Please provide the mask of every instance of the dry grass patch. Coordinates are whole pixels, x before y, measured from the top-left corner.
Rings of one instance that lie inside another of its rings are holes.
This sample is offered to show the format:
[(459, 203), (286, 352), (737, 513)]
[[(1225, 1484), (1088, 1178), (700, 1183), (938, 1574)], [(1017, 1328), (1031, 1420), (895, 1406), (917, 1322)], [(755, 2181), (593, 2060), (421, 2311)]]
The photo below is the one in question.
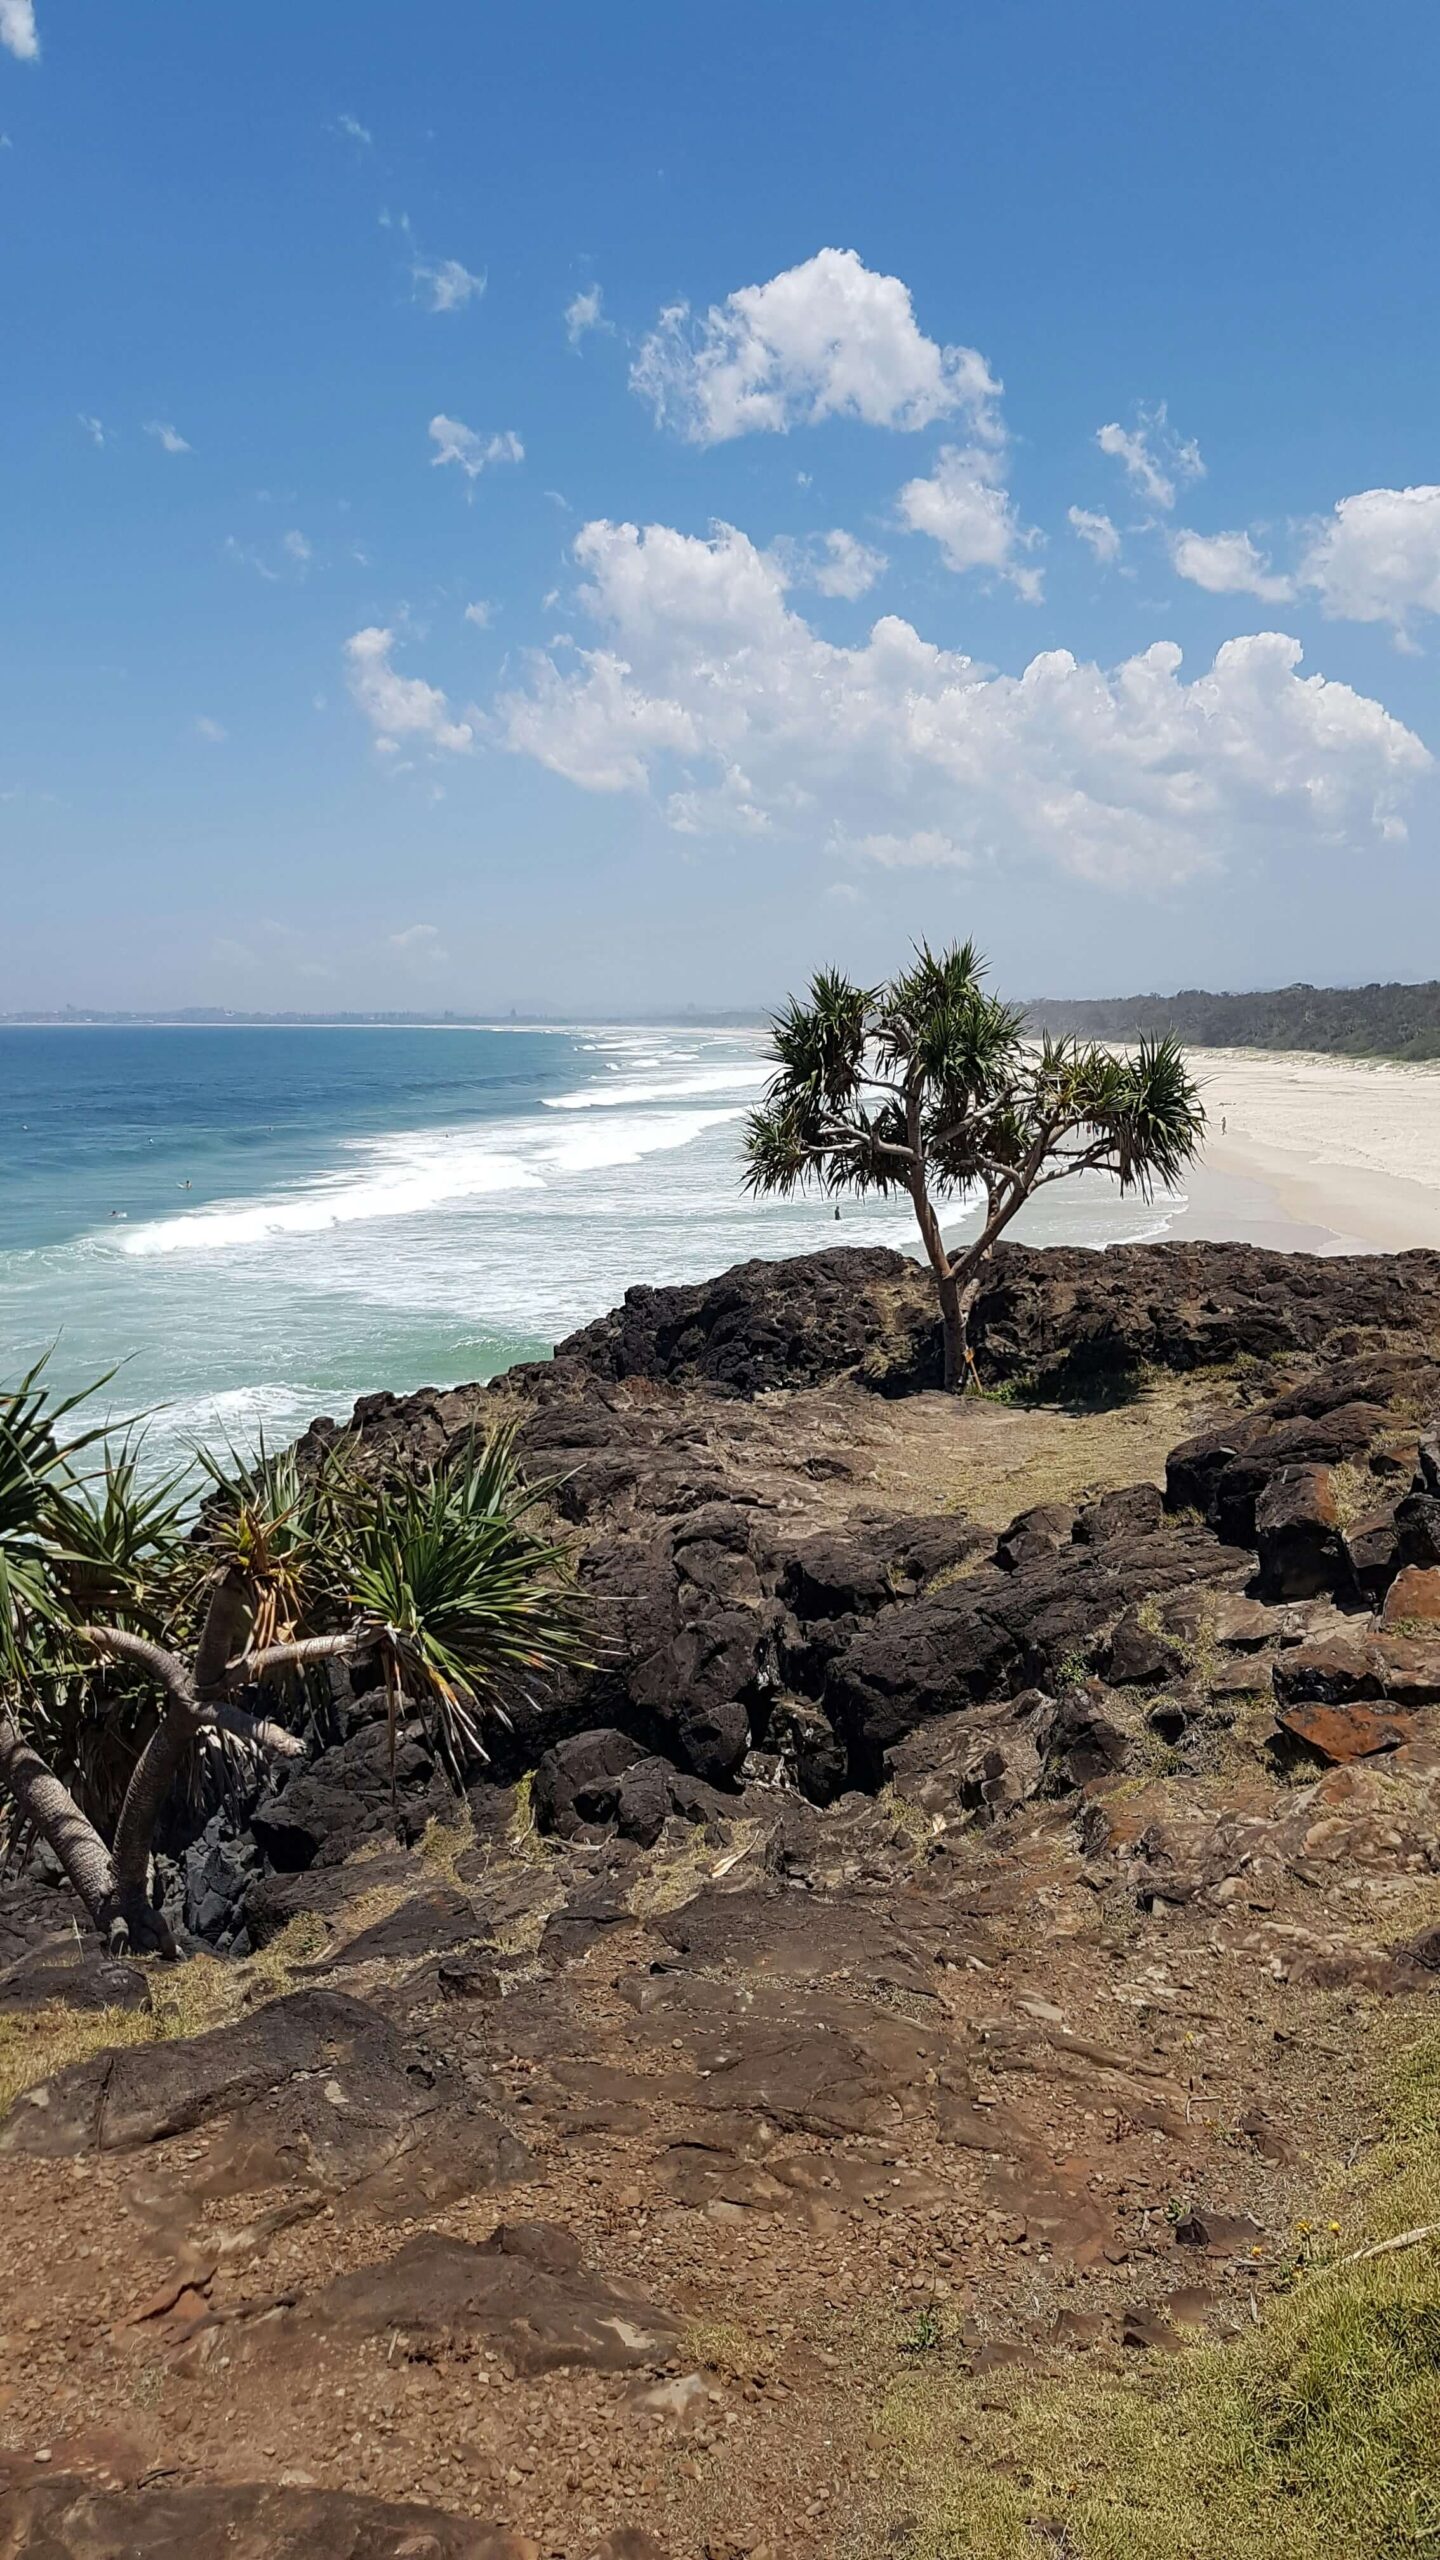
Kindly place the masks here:
[[(331, 1926), (314, 1915), (301, 1914), (256, 1955), (239, 1961), (199, 1954), (174, 1967), (151, 1959), (143, 1964), (149, 1987), (149, 2006), (80, 2011), (57, 2002), (28, 2013), (0, 2016), (0, 2122), (25, 2090), (103, 2051), (189, 2038), (228, 2023), (246, 2011), (289, 1991), (299, 1970), (324, 1951), (332, 1936)], [(344, 1915), (347, 1931), (361, 1903)]]

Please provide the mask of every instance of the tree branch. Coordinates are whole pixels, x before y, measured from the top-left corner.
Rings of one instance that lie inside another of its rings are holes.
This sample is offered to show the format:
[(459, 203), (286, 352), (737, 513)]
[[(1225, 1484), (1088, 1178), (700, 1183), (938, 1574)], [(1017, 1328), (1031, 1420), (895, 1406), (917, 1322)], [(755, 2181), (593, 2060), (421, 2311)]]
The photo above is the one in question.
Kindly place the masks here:
[(344, 1633), (318, 1636), (262, 1649), (259, 1653), (243, 1656), (228, 1666), (224, 1685), (228, 1690), (258, 1682), (276, 1673), (362, 1652), (376, 1641), (373, 1632), (366, 1627), (356, 1627)]
[(287, 1760), (304, 1759), (307, 1755), (305, 1744), (286, 1728), (269, 1719), (252, 1716), (242, 1709), (224, 1700), (212, 1702), (206, 1712), (206, 1722), (217, 1730), (254, 1747), (271, 1757)]
[(202, 1713), (189, 1672), (179, 1657), (161, 1645), (114, 1626), (88, 1625), (76, 1629), (77, 1636), (104, 1654), (133, 1663), (145, 1671), (166, 1694), (174, 1709), (188, 1716), (193, 1726), (198, 1728)]

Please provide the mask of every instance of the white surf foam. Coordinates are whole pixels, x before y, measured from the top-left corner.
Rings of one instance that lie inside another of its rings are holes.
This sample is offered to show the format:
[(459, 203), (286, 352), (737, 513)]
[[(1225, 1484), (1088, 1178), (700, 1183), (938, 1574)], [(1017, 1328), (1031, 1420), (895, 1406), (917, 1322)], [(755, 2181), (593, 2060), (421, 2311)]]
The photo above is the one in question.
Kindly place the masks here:
[(632, 1112), (560, 1137), (553, 1122), (518, 1122), (480, 1138), (470, 1133), (420, 1132), (349, 1142), (349, 1151), (364, 1158), (365, 1171), (331, 1173), (297, 1189), (245, 1201), (224, 1200), (118, 1234), (102, 1232), (103, 1241), (127, 1257), (141, 1259), (183, 1253), (227, 1253), (287, 1237), (306, 1237), (367, 1221), (412, 1219), (490, 1196), (542, 1190), (557, 1177), (630, 1164), (651, 1153), (685, 1148), (707, 1127), (739, 1116), (742, 1104), (729, 1109)]
[(565, 1095), (546, 1098), (546, 1109), (571, 1112), (688, 1100), (699, 1096), (730, 1093), (750, 1095), (760, 1092), (769, 1081), (774, 1070), (760, 1061), (739, 1060), (718, 1066), (701, 1067), (681, 1075), (671, 1075), (647, 1081), (619, 1072), (615, 1083), (597, 1082)]

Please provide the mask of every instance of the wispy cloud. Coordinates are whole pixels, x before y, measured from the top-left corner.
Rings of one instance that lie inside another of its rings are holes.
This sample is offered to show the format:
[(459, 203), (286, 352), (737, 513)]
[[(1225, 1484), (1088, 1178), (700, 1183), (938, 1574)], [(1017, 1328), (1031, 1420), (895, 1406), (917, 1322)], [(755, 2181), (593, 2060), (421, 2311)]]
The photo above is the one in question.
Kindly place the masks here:
[(0, 42), (19, 59), (32, 61), (39, 59), (40, 47), (34, 11), (33, 0), (0, 0)]
[(284, 533), (275, 549), (269, 555), (257, 548), (242, 543), (233, 535), (227, 536), (224, 546), (226, 555), (270, 583), (278, 583), (288, 570), (304, 576), (313, 558), (313, 547), (307, 537), (296, 528)]
[(167, 454), (182, 455), (191, 453), (193, 448), (171, 423), (154, 420), (145, 423), (144, 432), (158, 442)]
[(484, 295), (488, 280), (486, 274), (469, 271), (459, 260), (448, 259), (432, 263), (417, 262), (411, 270), (416, 297), (431, 313), (446, 313), (460, 309)]
[(96, 447), (103, 449), (112, 439), (112, 433), (98, 416), (82, 412), (77, 414), (78, 423)]
[(513, 430), (500, 431), (485, 438), (468, 426), (441, 413), (431, 420), (428, 432), (437, 449), (431, 458), (432, 468), (456, 464), (472, 484), (486, 468), (499, 463), (520, 463), (524, 457), (524, 447), (519, 435)]
[(1181, 439), (1169, 423), (1167, 405), (1162, 401), (1152, 408), (1139, 408), (1135, 428), (1129, 431), (1113, 421), (1100, 427), (1095, 438), (1102, 453), (1121, 462), (1131, 483), (1152, 504), (1168, 512), (1175, 505), (1178, 484), (1205, 477), (1205, 468), (1195, 439)]
[(1068, 520), (1074, 532), (1090, 549), (1098, 563), (1109, 564), (1118, 559), (1121, 549), (1121, 535), (1108, 514), (1072, 505), (1068, 511)]
[(493, 603), (487, 600), (475, 600), (464, 607), (464, 619), (475, 627), (483, 629), (491, 627), (494, 620), (496, 609)]
[(576, 292), (564, 314), (567, 337), (572, 348), (578, 346), (585, 335), (594, 332), (614, 334), (613, 325), (604, 314), (602, 288), (597, 284)]
[(367, 149), (373, 147), (373, 135), (369, 128), (348, 112), (342, 112), (335, 120), (335, 129)]

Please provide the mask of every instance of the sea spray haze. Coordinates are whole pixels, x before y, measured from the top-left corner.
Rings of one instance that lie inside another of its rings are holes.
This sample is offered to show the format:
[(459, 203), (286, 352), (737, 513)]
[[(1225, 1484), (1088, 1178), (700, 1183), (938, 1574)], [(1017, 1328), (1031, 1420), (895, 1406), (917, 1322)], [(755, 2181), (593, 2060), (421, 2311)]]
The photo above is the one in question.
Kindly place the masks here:
[[(111, 1394), (121, 1411), (152, 1410), (150, 1458), (162, 1464), (201, 1435), (282, 1439), (319, 1411), (345, 1412), (357, 1393), (492, 1375), (617, 1302), (631, 1283), (695, 1281), (754, 1254), (780, 1255), (838, 1242), (914, 1245), (907, 1213), (882, 1203), (845, 1206), (838, 1226), (826, 1202), (754, 1203), (740, 1189), (739, 1132), (768, 1075), (760, 1033), (641, 1029), (295, 1029), (38, 1029), (0, 1032), (0, 1370), (15, 1374), (52, 1341), (56, 1383), (77, 1383), (124, 1362)], [(1036, 1241), (1103, 1242), (1163, 1230), (1167, 1202), (1137, 1209), (1100, 1180), (1050, 1204), (1022, 1231)]]

